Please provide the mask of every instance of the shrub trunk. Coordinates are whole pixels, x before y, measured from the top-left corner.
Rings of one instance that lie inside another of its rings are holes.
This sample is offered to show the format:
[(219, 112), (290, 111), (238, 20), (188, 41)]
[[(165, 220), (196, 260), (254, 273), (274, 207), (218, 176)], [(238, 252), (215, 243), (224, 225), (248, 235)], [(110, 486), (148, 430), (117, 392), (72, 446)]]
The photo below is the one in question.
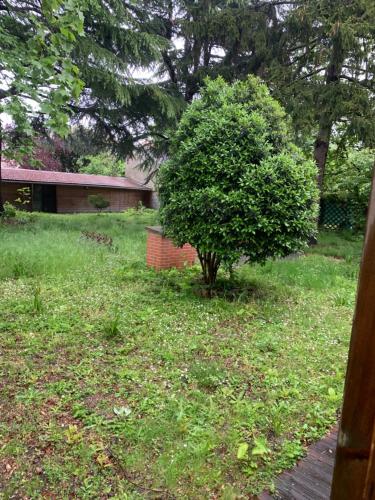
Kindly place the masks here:
[(217, 273), (221, 263), (220, 259), (215, 252), (200, 252), (198, 249), (198, 255), (202, 269), (203, 278), (206, 285), (208, 285), (209, 289), (212, 289), (215, 284), (217, 276)]

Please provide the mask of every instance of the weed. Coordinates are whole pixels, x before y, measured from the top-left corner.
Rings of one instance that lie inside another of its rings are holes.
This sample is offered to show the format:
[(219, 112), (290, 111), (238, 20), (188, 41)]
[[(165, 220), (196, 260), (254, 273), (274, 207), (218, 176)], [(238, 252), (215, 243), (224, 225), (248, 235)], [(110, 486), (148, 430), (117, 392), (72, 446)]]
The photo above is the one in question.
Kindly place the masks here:
[(189, 371), (189, 376), (197, 382), (198, 386), (204, 389), (209, 389), (214, 390), (220, 385), (224, 383), (226, 376), (225, 370), (215, 362), (207, 361), (197, 361), (192, 364)]
[(19, 279), (20, 278), (27, 275), (27, 268), (24, 262), (21, 261), (13, 263), (13, 267), (12, 274), (15, 279)]
[(39, 313), (42, 311), (43, 307), (43, 305), (41, 297), (41, 287), (42, 286), (38, 285), (34, 288), (33, 295), (33, 312), (35, 313)]
[(121, 335), (120, 326), (120, 322), (121, 318), (120, 313), (116, 310), (110, 317), (106, 318), (103, 324), (103, 330), (104, 336), (108, 339), (113, 339)]

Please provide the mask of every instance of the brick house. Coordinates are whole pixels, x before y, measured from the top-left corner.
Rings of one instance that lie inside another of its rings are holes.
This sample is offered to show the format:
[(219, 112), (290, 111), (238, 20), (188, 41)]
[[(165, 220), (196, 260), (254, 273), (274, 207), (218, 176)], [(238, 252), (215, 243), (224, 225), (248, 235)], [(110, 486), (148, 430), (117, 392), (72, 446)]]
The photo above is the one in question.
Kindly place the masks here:
[(116, 177), (49, 171), (2, 167), (2, 194), (3, 200), (13, 203), (19, 196), (17, 189), (28, 187), (31, 191), (31, 203), (28, 207), (30, 210), (61, 213), (90, 212), (97, 211), (88, 201), (88, 196), (94, 194), (101, 194), (110, 204), (106, 211), (116, 212), (138, 206), (140, 202), (147, 207), (151, 206), (152, 189), (126, 177)]

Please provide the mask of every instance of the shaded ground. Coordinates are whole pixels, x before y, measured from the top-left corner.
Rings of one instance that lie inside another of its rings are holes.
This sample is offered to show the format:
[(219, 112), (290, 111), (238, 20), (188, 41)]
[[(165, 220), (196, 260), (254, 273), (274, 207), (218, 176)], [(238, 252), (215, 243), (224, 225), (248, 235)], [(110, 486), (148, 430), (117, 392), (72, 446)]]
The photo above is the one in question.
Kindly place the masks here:
[[(341, 398), (361, 243), (361, 239), (348, 235), (321, 235), (320, 244), (299, 260), (272, 262), (263, 267), (242, 266), (235, 286), (222, 285), (220, 296), (208, 301), (199, 292), (199, 269), (156, 273), (145, 267), (145, 226), (154, 223), (153, 212), (140, 213), (66, 216), (40, 214), (32, 224), (0, 228), (0, 491), (4, 497), (43, 498), (243, 498), (271, 486), (276, 473), (293, 465), (303, 453), (307, 444), (321, 437), (335, 421)], [(81, 231), (104, 233), (113, 238), (113, 247), (81, 237)]]

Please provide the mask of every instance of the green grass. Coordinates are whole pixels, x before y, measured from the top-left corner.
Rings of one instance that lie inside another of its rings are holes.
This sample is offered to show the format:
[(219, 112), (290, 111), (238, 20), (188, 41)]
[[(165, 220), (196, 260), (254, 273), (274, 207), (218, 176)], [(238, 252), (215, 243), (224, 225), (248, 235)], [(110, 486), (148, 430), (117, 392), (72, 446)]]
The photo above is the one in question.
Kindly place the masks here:
[[(221, 292), (210, 301), (200, 294), (199, 268), (158, 273), (145, 267), (145, 226), (154, 223), (155, 215), (149, 211), (141, 213), (90, 215), (37, 215), (32, 223), (15, 226), (0, 226), (0, 489), (2, 497), (112, 498), (125, 499), (158, 498), (245, 498), (271, 485), (276, 474), (294, 464), (309, 443), (319, 438), (335, 420), (340, 406), (362, 239), (348, 234), (322, 234), (318, 246), (299, 259), (270, 262), (263, 266), (241, 266), (236, 283), (229, 286), (221, 274)], [(113, 248), (80, 237), (81, 230), (105, 233), (113, 237)], [(243, 458), (237, 457), (240, 444)]]

